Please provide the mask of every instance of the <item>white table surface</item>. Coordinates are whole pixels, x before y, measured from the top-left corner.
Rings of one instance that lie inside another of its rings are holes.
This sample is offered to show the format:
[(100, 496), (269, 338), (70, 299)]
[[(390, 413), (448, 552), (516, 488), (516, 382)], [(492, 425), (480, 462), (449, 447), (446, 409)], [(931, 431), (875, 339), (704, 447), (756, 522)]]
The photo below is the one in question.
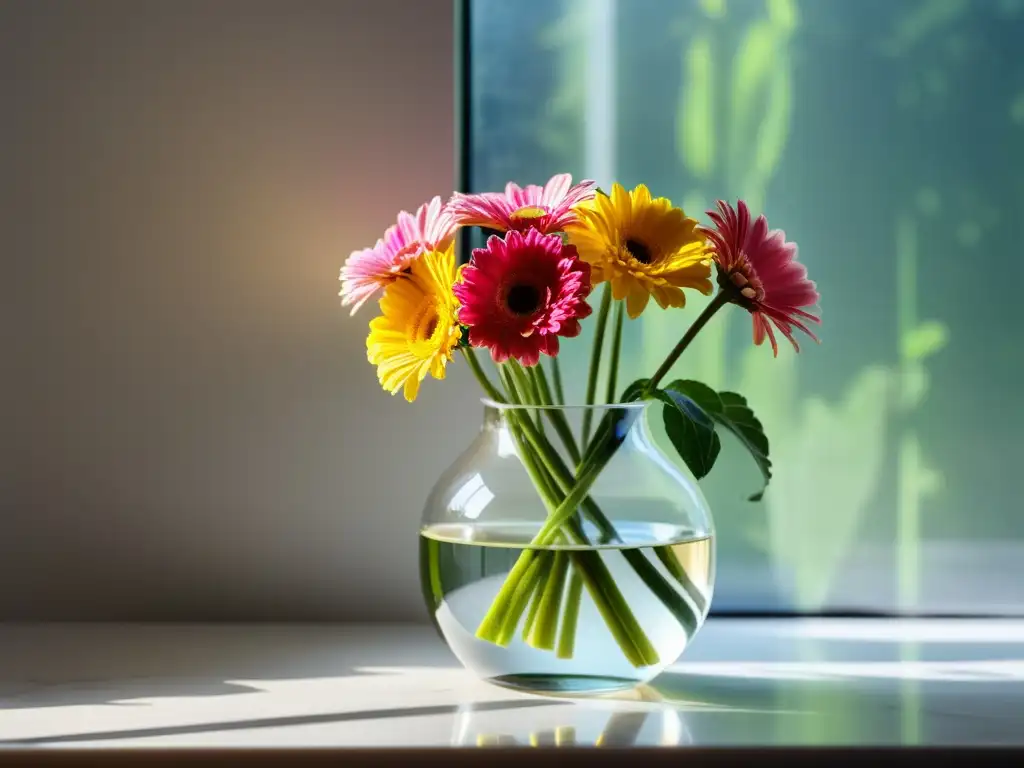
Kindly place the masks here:
[(1024, 620), (711, 620), (679, 662), (647, 688), (612, 698), (565, 700), (529, 696), (480, 682), (462, 669), (428, 625), (238, 625), (0, 624), (0, 747), (374, 747), (542, 744), (623, 746), (936, 745), (1024, 745)]

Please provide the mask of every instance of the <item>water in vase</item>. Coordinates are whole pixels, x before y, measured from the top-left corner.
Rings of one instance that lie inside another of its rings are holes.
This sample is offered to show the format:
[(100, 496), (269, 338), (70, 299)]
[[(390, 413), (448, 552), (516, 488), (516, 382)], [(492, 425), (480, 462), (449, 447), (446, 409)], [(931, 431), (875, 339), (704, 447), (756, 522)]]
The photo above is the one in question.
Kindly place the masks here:
[[(543, 586), (522, 601), (520, 618), (507, 633), (505, 646), (478, 638), (477, 633), (513, 567), (527, 549), (537, 527), (526, 524), (434, 524), (420, 531), (422, 581), (434, 622), (461, 663), (483, 678), (505, 686), (558, 694), (595, 693), (631, 687), (647, 680), (677, 660), (706, 617), (714, 580), (714, 540), (670, 525), (634, 523), (617, 526), (622, 543), (588, 546), (562, 544), (531, 550), (537, 560)], [(596, 570), (609, 577), (647, 640), (642, 654), (607, 621), (608, 600), (595, 600), (595, 590), (607, 592), (607, 579), (603, 585), (590, 578)], [(674, 613), (650, 586), (654, 581), (673, 592)]]

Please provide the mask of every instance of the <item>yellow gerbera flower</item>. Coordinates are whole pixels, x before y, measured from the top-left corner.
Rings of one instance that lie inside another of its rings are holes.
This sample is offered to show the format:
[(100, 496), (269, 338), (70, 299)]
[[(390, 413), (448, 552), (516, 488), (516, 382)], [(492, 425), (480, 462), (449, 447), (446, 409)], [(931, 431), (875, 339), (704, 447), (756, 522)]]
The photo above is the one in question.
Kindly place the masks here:
[(425, 253), (413, 262), (409, 270), (386, 288), (380, 302), (382, 315), (372, 320), (367, 341), (368, 360), (378, 367), (378, 378), (383, 388), (393, 394), (403, 387), (405, 399), (410, 402), (415, 400), (422, 380), (429, 374), (438, 380), (445, 377), (447, 361), (451, 360), (461, 336), (461, 329), (456, 314), (458, 304), (452, 290), (456, 276), (453, 244), (445, 250)]
[(579, 220), (566, 226), (566, 233), (582, 259), (591, 264), (593, 284), (609, 280), (615, 300), (626, 299), (627, 314), (632, 318), (640, 316), (652, 295), (661, 308), (685, 306), (685, 299), (682, 288), (693, 288), (708, 296), (712, 291), (710, 256), (696, 220), (689, 218), (666, 198), (652, 198), (647, 187), (640, 184), (630, 193), (616, 182), (610, 196), (598, 194), (593, 200), (578, 206)]

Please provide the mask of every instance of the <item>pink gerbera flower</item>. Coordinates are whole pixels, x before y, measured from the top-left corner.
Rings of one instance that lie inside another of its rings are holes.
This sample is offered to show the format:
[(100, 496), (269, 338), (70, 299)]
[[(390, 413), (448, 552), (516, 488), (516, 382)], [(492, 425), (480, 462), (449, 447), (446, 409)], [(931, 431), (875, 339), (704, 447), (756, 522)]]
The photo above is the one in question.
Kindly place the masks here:
[(579, 258), (574, 246), (564, 244), (558, 235), (545, 235), (534, 228), (524, 234), (512, 230), (504, 237), (490, 236), (486, 248), (474, 250), (472, 260), (462, 271), (461, 280), (454, 285), (454, 292), (461, 305), (459, 321), (469, 327), (469, 340), (472, 345), (489, 348), (495, 362), (502, 362), (511, 357), (528, 366), (537, 365), (541, 352), (554, 357), (559, 351), (558, 336), (575, 337), (581, 332), (580, 320), (592, 312), (585, 299), (591, 291), (590, 266)]
[(786, 241), (784, 231), (770, 230), (764, 214), (752, 222), (749, 208), (741, 199), (735, 209), (727, 202), (717, 201), (717, 211), (707, 211), (715, 225), (715, 229), (705, 229), (718, 270), (718, 281), (721, 288), (731, 293), (731, 300), (750, 311), (753, 317), (753, 336), (755, 344), (761, 345), (767, 335), (776, 357), (779, 351), (772, 324), (800, 351), (792, 330), (795, 326), (816, 341), (817, 337), (799, 318), (820, 324), (820, 318), (800, 308), (816, 305), (820, 297), (815, 283), (807, 278), (807, 268), (797, 261), (797, 244)]
[(436, 196), (430, 201), (420, 206), (415, 216), (405, 211), (400, 211), (396, 224), (389, 227), (374, 247), (355, 251), (348, 258), (340, 272), (342, 306), (352, 305), (352, 315), (378, 291), (390, 283), (418, 257), (427, 252), (446, 250), (454, 238), (457, 227), (451, 212), (442, 202), (440, 196)]
[(504, 193), (455, 194), (449, 204), (457, 224), (467, 226), (480, 226), (503, 232), (513, 230), (521, 232), (533, 228), (543, 233), (562, 232), (568, 224), (578, 219), (573, 207), (582, 202), (591, 199), (595, 195), (596, 181), (585, 180), (573, 187), (571, 174), (560, 174), (552, 177), (544, 187), (529, 185), (523, 188), (512, 182), (507, 183)]

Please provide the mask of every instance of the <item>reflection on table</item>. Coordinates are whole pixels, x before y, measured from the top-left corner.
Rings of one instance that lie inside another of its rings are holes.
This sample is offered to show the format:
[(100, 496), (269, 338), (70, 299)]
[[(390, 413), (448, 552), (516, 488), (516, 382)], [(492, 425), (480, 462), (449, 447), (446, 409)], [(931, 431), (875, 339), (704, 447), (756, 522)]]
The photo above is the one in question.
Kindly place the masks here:
[(659, 693), (646, 685), (625, 694), (600, 698), (575, 700), (572, 706), (566, 706), (564, 701), (552, 698), (550, 707), (541, 706), (509, 710), (484, 709), (474, 704), (463, 704), (455, 715), (452, 737), (452, 746), (477, 747), (499, 746), (550, 747), (578, 747), (677, 746), (692, 743), (679, 709), (665, 703)]

